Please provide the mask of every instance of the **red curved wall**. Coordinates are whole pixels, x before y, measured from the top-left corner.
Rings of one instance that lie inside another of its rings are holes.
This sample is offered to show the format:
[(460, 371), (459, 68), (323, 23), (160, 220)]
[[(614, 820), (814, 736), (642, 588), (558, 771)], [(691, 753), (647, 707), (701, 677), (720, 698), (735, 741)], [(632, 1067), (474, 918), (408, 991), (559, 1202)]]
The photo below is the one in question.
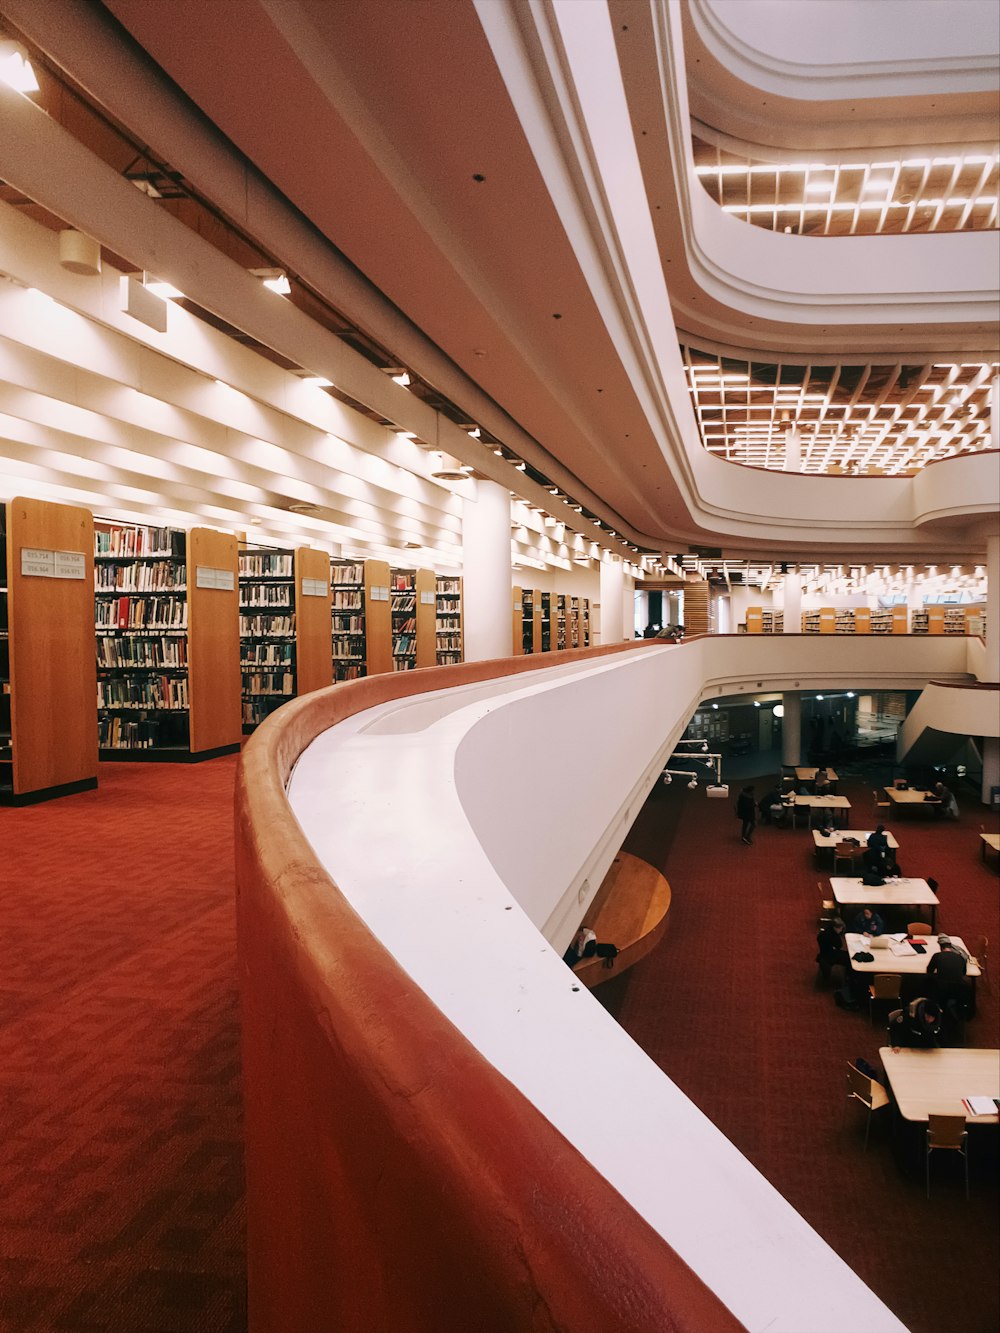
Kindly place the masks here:
[(742, 1327), (665, 1243), (554, 1128), (444, 1018), (367, 929), (314, 858), (287, 804), (283, 787), (296, 758), (315, 736), (346, 716), (390, 699), (636, 647), (630, 644), (373, 677), (319, 692), (280, 709), (250, 740), (241, 759), (236, 798), (239, 963), (244, 1045), (250, 1323), (255, 1333), (447, 1333), (451, 1330), (570, 1330), (574, 1333), (721, 1333)]

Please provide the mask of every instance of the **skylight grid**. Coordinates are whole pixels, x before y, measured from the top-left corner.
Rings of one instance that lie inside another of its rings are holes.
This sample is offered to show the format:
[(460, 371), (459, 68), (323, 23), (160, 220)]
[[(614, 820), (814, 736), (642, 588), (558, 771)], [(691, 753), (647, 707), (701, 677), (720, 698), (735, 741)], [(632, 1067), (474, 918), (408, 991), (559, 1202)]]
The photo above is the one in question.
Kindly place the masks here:
[(740, 159), (694, 135), (693, 144), (695, 171), (703, 187), (725, 212), (767, 229), (807, 235), (850, 235), (997, 229), (1000, 192), (1000, 151), (997, 146), (973, 146), (960, 153), (938, 154), (907, 150), (906, 156), (887, 154), (869, 162), (818, 159), (772, 163)]
[(989, 447), (989, 384), (999, 365), (992, 361), (898, 365), (798, 365), (740, 362), (687, 346), (682, 347), (692, 405), (704, 448), (717, 456), (749, 466), (832, 475), (908, 475), (934, 460), (962, 452), (976, 452)]

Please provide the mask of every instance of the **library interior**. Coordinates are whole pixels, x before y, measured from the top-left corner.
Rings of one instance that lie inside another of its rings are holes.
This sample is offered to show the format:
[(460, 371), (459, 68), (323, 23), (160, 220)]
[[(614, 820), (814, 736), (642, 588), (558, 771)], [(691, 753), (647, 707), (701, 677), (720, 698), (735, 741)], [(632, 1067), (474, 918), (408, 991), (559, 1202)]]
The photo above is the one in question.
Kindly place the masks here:
[(0, 0), (0, 1036), (0, 1330), (334, 1333), (565, 1330), (569, 1333), (936, 1333), (957, 1315), (983, 1333), (1000, 1323), (1000, 1008), (990, 967), (1000, 924), (1000, 10), (990, 0)]

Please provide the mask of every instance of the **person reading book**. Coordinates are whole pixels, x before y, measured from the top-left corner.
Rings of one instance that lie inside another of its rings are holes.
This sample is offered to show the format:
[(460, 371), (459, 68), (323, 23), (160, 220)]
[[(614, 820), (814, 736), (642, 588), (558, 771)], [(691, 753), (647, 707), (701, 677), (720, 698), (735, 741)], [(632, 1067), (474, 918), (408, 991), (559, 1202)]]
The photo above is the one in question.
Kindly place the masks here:
[(943, 1028), (942, 1012), (937, 1002), (927, 997), (919, 997), (903, 1008), (890, 1013), (887, 1033), (891, 1046), (895, 1049), (903, 1047), (934, 1047), (939, 1045)]
[(852, 923), (852, 931), (857, 934), (866, 934), (870, 936), (878, 936), (884, 933), (885, 925), (881, 916), (869, 907), (864, 907), (855, 917)]

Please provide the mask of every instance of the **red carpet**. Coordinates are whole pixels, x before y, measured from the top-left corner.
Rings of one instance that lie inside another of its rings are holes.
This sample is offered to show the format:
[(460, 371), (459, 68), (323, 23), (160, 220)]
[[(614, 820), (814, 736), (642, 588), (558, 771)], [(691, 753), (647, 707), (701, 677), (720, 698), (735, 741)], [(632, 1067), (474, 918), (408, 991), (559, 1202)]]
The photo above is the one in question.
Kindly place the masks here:
[(0, 1146), (0, 1327), (7, 1333), (31, 1330), (116, 1330), (120, 1333), (208, 1333), (245, 1328), (243, 1191), (232, 863), (232, 794), (234, 757), (191, 766), (102, 764), (98, 791), (0, 814), (3, 870), (0, 1001), (0, 1094), (3, 1106)]
[[(958, 1321), (966, 1333), (995, 1333), (999, 1323), (997, 1128), (979, 1130), (971, 1146), (972, 1198), (966, 1203), (957, 1160), (947, 1154), (934, 1158), (931, 1201), (925, 1198), (922, 1152), (913, 1170), (896, 1160), (888, 1119), (874, 1121), (868, 1154), (863, 1155), (864, 1111), (852, 1106), (841, 1134), (846, 1060), (862, 1055), (877, 1065), (885, 1026), (870, 1026), (867, 1014), (838, 1010), (814, 963), (818, 881), (831, 873), (816, 870), (808, 831), (761, 827), (751, 848), (742, 846), (730, 802), (712, 801), (676, 782), (669, 790), (658, 784), (625, 845), (661, 867), (674, 889), (671, 923), (666, 939), (647, 959), (597, 992), (624, 1027), (915, 1333), (938, 1333)], [(980, 862), (978, 826), (997, 827), (964, 792), (965, 812), (958, 824), (904, 817), (890, 824), (900, 843), (900, 863), (906, 873), (940, 882), (939, 926), (975, 947), (978, 935), (987, 934), (995, 954), (1000, 928), (1000, 881), (995, 869)], [(978, 1016), (966, 1025), (965, 1045), (999, 1047), (997, 997), (980, 981)], [(871, 787), (846, 784), (842, 789), (870, 828)]]
[[(0, 982), (0, 1330), (139, 1333), (232, 1333), (245, 1327), (241, 1139), (232, 867), (232, 789), (234, 758), (192, 766), (102, 765), (100, 790), (25, 809), (0, 811), (2, 978)], [(896, 1164), (886, 1122), (874, 1124), (868, 1157), (862, 1156), (862, 1116), (853, 1114), (840, 1135), (845, 1059), (861, 1054), (875, 1061), (881, 1034), (861, 1015), (838, 1011), (815, 977), (816, 872), (806, 831), (761, 829), (754, 848), (742, 848), (730, 806), (675, 786), (655, 789), (626, 845), (664, 868), (674, 891), (671, 929), (658, 951), (598, 991), (632, 1034), (916, 1333), (937, 1333), (958, 1318), (965, 1333), (994, 1333), (997, 1323), (997, 1148), (973, 1156), (973, 1199), (966, 1205), (952, 1161), (940, 1162), (930, 1204), (921, 1180)], [(997, 944), (1000, 881), (978, 858), (979, 813), (970, 800), (960, 825), (897, 822), (905, 870), (941, 881), (943, 927), (972, 941), (985, 932)], [(966, 1030), (969, 1045), (998, 1046), (996, 997), (981, 984), (979, 1015)]]

